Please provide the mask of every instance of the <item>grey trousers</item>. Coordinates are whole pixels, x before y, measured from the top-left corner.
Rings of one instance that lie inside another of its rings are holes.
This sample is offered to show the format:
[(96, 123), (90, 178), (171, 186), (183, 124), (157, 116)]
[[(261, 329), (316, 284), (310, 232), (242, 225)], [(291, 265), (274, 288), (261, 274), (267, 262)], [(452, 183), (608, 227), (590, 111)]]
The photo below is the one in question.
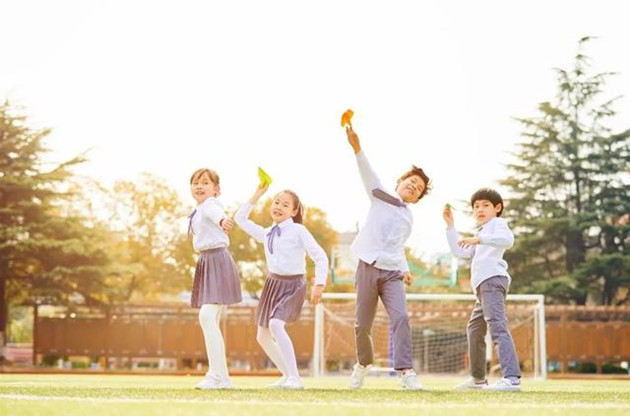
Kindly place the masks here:
[(512, 336), (509, 330), (505, 310), (505, 299), (509, 286), (508, 278), (504, 276), (494, 276), (480, 283), (477, 289), (477, 299), (469, 321), (467, 327), (468, 344), (471, 369), (471, 374), (475, 379), (482, 380), (486, 378), (486, 350), (485, 335), (489, 327), (492, 341), (496, 349), (503, 377), (520, 377), (521, 373)]
[(394, 366), (396, 370), (412, 369), (412, 353), (411, 332), (407, 312), (402, 272), (379, 269), (360, 260), (356, 274), (355, 286), (357, 294), (355, 317), (355, 337), (358, 363), (364, 366), (372, 364), (374, 360), (371, 330), (377, 308), (378, 298), (380, 297), (390, 318), (390, 324), (393, 328)]

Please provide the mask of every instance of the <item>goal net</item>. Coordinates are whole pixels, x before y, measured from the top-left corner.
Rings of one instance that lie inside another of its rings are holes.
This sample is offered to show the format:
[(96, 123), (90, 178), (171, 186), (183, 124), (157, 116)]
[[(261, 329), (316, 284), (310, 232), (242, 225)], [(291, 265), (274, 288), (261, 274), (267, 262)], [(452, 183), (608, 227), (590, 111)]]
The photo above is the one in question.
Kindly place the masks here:
[[(469, 374), (469, 364), (466, 327), (476, 299), (474, 295), (424, 294), (407, 294), (407, 304), (411, 330), (414, 368), (423, 374), (464, 375)], [(355, 293), (326, 293), (315, 310), (313, 372), (315, 376), (327, 374), (344, 374), (350, 371), (356, 360), (354, 333)], [(524, 377), (546, 378), (546, 361), (544, 295), (507, 295), (506, 309), (509, 326), (513, 338)], [(388, 317), (380, 301), (372, 330), (375, 362), (372, 371), (392, 372), (392, 335)], [(500, 371), (495, 350), (488, 331), (486, 338), (486, 355), (489, 374), (499, 375)]]

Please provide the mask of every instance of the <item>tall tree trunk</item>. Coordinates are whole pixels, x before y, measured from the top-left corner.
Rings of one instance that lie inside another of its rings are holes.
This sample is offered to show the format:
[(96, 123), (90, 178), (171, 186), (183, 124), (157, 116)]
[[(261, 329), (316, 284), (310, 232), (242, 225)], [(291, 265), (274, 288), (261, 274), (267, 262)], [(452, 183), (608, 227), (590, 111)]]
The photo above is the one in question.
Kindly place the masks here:
[(569, 274), (573, 272), (576, 267), (585, 261), (585, 255), (586, 251), (582, 233), (580, 230), (570, 230), (567, 233), (565, 244), (566, 250), (566, 263), (567, 271)]

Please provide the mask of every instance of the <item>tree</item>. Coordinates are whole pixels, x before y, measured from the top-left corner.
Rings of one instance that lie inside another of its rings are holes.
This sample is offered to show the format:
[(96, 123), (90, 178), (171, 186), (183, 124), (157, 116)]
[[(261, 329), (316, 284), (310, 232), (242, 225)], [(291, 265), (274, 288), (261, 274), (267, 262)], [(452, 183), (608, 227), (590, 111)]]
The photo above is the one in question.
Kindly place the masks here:
[(0, 106), (0, 345), (4, 345), (9, 301), (15, 304), (47, 300), (52, 300), (56, 303), (68, 302), (73, 295), (88, 286), (99, 284), (95, 276), (102, 276), (107, 260), (104, 244), (100, 244), (98, 230), (91, 229), (84, 224), (82, 218), (65, 214), (64, 203), (72, 194), (67, 188), (68, 180), (72, 177), (71, 168), (84, 161), (83, 157), (77, 157), (59, 164), (46, 165), (41, 158), (48, 150), (44, 145), (44, 140), (51, 133), (49, 129), (34, 130), (27, 126), (27, 118), (6, 102)]
[(101, 195), (102, 205), (98, 211), (107, 213), (107, 217), (98, 219), (99, 213), (94, 213), (95, 220), (106, 225), (110, 233), (109, 253), (117, 267), (116, 272), (110, 278), (108, 303), (114, 303), (158, 301), (165, 295), (173, 295), (191, 288), (195, 263), (191, 242), (188, 240), (183, 222), (186, 214), (184, 205), (174, 189), (165, 184), (163, 180), (153, 175), (144, 173), (135, 182), (122, 180), (116, 182), (111, 190), (104, 190)]
[(585, 304), (587, 300), (604, 304), (628, 302), (630, 287), (630, 227), (623, 220), (630, 212), (630, 129), (616, 133), (606, 124), (617, 113), (612, 109), (617, 98), (602, 100), (603, 88), (611, 73), (592, 73), (590, 59), (582, 51), (591, 38), (585, 37), (579, 41), (579, 47), (570, 70), (556, 69), (558, 80), (558, 93), (554, 102), (544, 102), (539, 105), (539, 117), (517, 119), (523, 126), (524, 141), (519, 144), (519, 150), (515, 155), (518, 161), (508, 166), (512, 173), (502, 184), (508, 188), (512, 197), (507, 201), (505, 216), (511, 219), (517, 236), (515, 248), (507, 253), (507, 259), (514, 268), (514, 289), (540, 291), (557, 301)]

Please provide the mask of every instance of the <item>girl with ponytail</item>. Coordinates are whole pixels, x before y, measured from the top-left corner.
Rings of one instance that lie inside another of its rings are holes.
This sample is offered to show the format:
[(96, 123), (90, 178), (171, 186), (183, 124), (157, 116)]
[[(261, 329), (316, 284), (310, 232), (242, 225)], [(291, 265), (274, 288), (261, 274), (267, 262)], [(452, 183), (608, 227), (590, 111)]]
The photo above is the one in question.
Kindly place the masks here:
[(268, 189), (268, 185), (260, 185), (249, 200), (239, 208), (235, 216), (235, 222), (253, 238), (264, 245), (268, 271), (268, 276), (265, 282), (256, 313), (257, 327), (257, 341), (282, 374), (282, 378), (269, 387), (289, 389), (303, 389), (303, 384), (298, 372), (293, 344), (284, 326), (299, 319), (306, 294), (306, 269), (305, 254), (309, 255), (315, 263), (315, 280), (311, 295), (311, 303), (316, 304), (320, 301), (327, 276), (328, 260), (324, 251), (311, 234), (302, 224), (304, 209), (297, 194), (290, 190), (283, 190), (274, 197), (269, 213), (273, 221), (272, 226), (265, 228), (253, 222), (249, 217), (254, 205)]

